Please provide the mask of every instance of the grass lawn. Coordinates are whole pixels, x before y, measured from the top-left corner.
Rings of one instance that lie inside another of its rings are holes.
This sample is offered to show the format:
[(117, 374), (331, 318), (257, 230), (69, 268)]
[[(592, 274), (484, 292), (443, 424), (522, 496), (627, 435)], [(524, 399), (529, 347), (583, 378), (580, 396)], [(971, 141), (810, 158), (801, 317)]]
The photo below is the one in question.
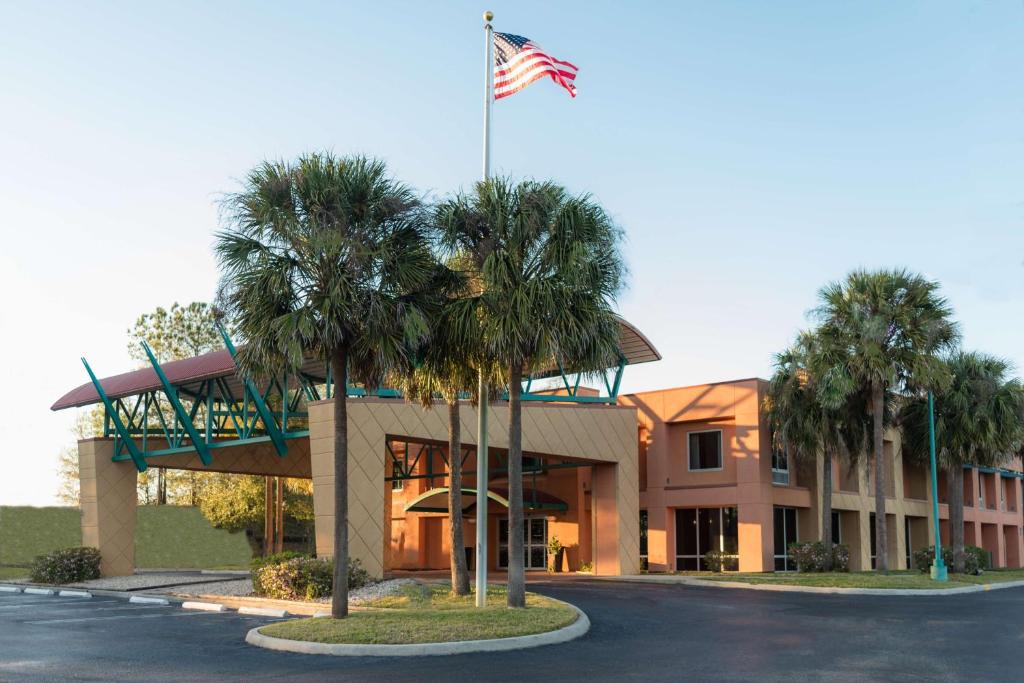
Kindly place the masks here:
[(488, 587), (488, 607), (481, 609), (474, 608), (474, 596), (454, 597), (446, 585), (411, 585), (403, 587), (401, 594), (376, 600), (368, 605), (378, 609), (350, 613), (346, 619), (338, 620), (327, 618), (305, 619), (283, 622), (264, 627), (259, 631), (268, 636), (323, 643), (388, 644), (427, 643), (501, 638), (533, 634), (559, 629), (572, 623), (577, 616), (574, 610), (565, 605), (536, 594), (527, 593), (527, 607), (521, 610), (505, 608), (505, 587), (496, 585)]
[(880, 575), (873, 572), (825, 573), (731, 573), (679, 572), (682, 574), (712, 581), (730, 581), (757, 584), (792, 585), (797, 586), (897, 589), (947, 589), (979, 584), (985, 584), (1019, 580), (1024, 580), (1024, 569), (1001, 569), (987, 571), (978, 576), (950, 574), (948, 583), (932, 581), (928, 575), (917, 571), (892, 570), (886, 575)]
[[(135, 537), (137, 566), (141, 568), (234, 568), (247, 569), (251, 558), (251, 549), (243, 533), (234, 534), (212, 528), (197, 508), (174, 506), (139, 506)], [(81, 545), (80, 510), (69, 507), (24, 507), (0, 506), (0, 565), (29, 565), (36, 556), (61, 548)], [(12, 578), (7, 568), (0, 566), (0, 576)], [(25, 576), (28, 570), (20, 569), (17, 576)]]
[(29, 570), (25, 568), (0, 566), (0, 580), (5, 580), (26, 578), (28, 576)]

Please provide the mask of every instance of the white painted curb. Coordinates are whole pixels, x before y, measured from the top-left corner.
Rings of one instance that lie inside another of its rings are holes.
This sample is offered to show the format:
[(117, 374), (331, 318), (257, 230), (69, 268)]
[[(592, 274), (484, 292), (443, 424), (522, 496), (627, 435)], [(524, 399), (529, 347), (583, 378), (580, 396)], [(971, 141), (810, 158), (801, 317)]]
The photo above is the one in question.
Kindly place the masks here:
[(563, 643), (576, 639), (587, 633), (591, 624), (585, 613), (574, 605), (570, 605), (577, 613), (577, 619), (571, 624), (559, 630), (544, 633), (508, 638), (417, 644), (331, 644), (291, 640), (272, 637), (259, 633), (259, 627), (252, 629), (247, 633), (246, 642), (252, 645), (268, 649), (298, 653), (340, 656), (431, 656), (516, 650)]
[(205, 611), (216, 612), (226, 612), (228, 608), (221, 604), (217, 603), (187, 601), (182, 603), (181, 607), (185, 609)]
[(50, 596), (54, 595), (54, 590), (46, 588), (41, 588), (29, 587), (24, 589), (24, 594), (41, 595), (46, 595)]
[(151, 597), (136, 595), (134, 595), (129, 598), (129, 603), (142, 604), (169, 605), (169, 600), (165, 598), (155, 597)]
[(59, 595), (61, 597), (68, 597), (91, 598), (92, 596), (91, 592), (80, 590), (60, 590)]
[(326, 618), (331, 617), (331, 613), (329, 612), (317, 611), (319, 612), (315, 612), (312, 616), (314, 618)]
[(22, 589), (20, 587), (14, 586), (0, 585), (0, 592), (15, 593), (20, 593)]
[(681, 585), (718, 588), (730, 588), (776, 592), (889, 596), (943, 596), (985, 592), (1020, 587), (1024, 587), (1024, 580), (982, 584), (945, 589), (896, 589), (800, 586), (746, 583), (739, 581), (712, 581), (683, 576), (663, 575), (596, 577), (602, 580), (663, 585)]
[(242, 614), (260, 616), (283, 618), (287, 616), (288, 614), (287, 610), (279, 609), (243, 606), (238, 608), (238, 613)]

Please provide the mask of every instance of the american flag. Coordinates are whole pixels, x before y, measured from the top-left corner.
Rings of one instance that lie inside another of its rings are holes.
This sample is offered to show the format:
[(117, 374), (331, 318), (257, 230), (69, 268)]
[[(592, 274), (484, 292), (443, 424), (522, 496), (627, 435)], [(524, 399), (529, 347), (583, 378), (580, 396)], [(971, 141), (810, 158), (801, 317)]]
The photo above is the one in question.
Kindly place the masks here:
[(494, 96), (496, 100), (516, 93), (545, 75), (549, 75), (554, 82), (567, 90), (572, 97), (576, 97), (576, 89), (573, 83), (578, 69), (571, 63), (554, 59), (535, 43), (524, 37), (506, 33), (494, 33), (495, 64), (494, 81)]

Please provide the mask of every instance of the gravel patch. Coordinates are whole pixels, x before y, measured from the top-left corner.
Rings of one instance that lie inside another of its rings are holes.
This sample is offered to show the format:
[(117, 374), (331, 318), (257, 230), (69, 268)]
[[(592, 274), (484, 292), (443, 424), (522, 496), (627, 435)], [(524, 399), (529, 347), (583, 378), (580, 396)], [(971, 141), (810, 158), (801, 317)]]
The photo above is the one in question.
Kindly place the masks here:
[(170, 592), (194, 595), (217, 595), (242, 597), (251, 596), (253, 592), (251, 579), (246, 578), (237, 580), (203, 583), (198, 583), (179, 586), (166, 589)]
[(357, 605), (379, 598), (397, 594), (403, 585), (417, 584), (417, 581), (407, 578), (398, 578), (384, 581), (372, 584), (350, 591), (349, 596), (349, 603)]
[(204, 583), (209, 581), (209, 577), (204, 577), (200, 575), (183, 575), (179, 573), (148, 573), (129, 576), (109, 577), (76, 583), (71, 585), (78, 587), (125, 591), (142, 589), (154, 587), (176, 586), (197, 583)]

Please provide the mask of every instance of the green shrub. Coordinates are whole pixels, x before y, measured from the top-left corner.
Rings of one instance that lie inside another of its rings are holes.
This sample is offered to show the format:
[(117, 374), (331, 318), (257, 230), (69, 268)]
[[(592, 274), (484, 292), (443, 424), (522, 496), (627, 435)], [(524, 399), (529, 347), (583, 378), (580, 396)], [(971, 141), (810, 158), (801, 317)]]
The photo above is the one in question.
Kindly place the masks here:
[(101, 557), (98, 549), (90, 547), (74, 547), (54, 551), (46, 555), (42, 555), (35, 558), (30, 571), (30, 577), (33, 582), (49, 584), (66, 584), (96, 579), (100, 578), (100, 565)]
[[(253, 561), (253, 567), (251, 573), (254, 593), (260, 596), (278, 599), (299, 600), (314, 600), (327, 597), (332, 594), (333, 580), (333, 561), (326, 559), (320, 559), (290, 552), (286, 552)], [(358, 559), (349, 559), (348, 582), (350, 590), (363, 586), (370, 582), (369, 574), (361, 565)]]
[[(964, 557), (965, 574), (974, 575), (980, 574), (984, 569), (988, 568), (989, 560), (988, 552), (982, 548), (975, 546), (965, 546)], [(935, 554), (935, 546), (930, 546), (916, 551), (913, 555), (913, 564), (921, 573), (929, 573)], [(951, 572), (953, 565), (953, 549), (949, 546), (942, 546), (943, 560)]]
[[(788, 551), (790, 556), (796, 564), (799, 572), (825, 572), (825, 562), (827, 555), (825, 544), (820, 541), (813, 542), (799, 542), (790, 544)], [(845, 572), (849, 571), (849, 547), (844, 544), (832, 544), (832, 571)]]
[(705, 570), (714, 572), (733, 571), (738, 571), (738, 558), (733, 554), (725, 553), (721, 551), (713, 550), (703, 554), (703, 562)]

